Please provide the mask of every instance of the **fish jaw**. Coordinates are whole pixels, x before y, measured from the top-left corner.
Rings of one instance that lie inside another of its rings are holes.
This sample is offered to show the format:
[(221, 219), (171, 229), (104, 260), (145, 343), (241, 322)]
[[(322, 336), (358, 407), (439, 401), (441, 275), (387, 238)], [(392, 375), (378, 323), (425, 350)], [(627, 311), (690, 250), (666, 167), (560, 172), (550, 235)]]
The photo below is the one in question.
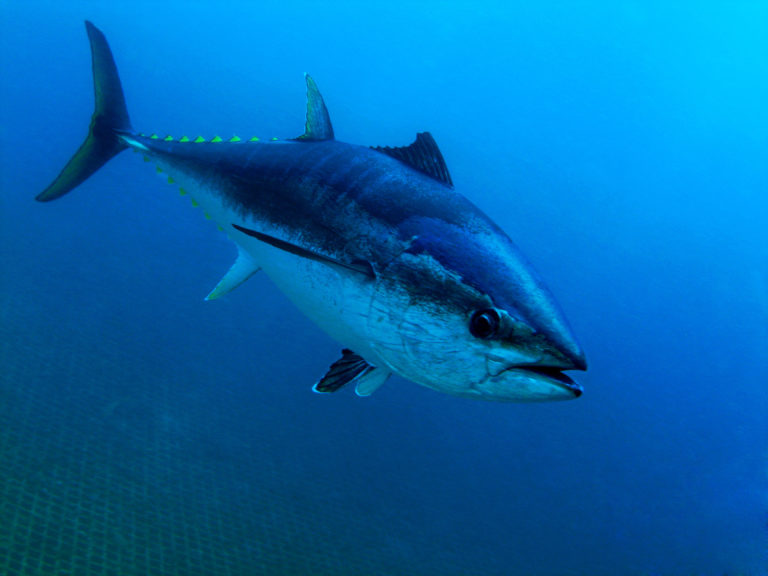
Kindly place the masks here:
[(507, 369), (496, 375), (491, 375), (470, 387), (465, 395), (469, 397), (505, 402), (543, 402), (569, 400), (580, 397), (583, 392), (583, 388), (571, 378), (559, 370), (554, 368), (530, 366), (532, 367), (516, 367)]

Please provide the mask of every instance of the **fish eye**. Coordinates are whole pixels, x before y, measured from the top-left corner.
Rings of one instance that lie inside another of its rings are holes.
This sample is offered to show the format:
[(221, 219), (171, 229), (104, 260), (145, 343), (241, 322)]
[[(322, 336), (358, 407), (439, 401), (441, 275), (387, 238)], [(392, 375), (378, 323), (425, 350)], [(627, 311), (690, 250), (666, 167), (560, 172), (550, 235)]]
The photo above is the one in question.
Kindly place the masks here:
[(486, 339), (492, 338), (498, 332), (501, 322), (501, 318), (499, 312), (494, 309), (483, 309), (473, 313), (470, 320), (469, 327), (470, 333), (477, 338)]

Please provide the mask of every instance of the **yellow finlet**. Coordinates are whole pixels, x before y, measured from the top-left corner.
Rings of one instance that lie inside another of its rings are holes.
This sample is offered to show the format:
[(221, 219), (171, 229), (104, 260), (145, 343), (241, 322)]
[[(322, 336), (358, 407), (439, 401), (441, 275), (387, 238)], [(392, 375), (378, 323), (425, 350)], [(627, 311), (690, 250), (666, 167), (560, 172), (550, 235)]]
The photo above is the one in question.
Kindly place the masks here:
[(199, 205), (199, 203), (193, 198), (192, 197), (191, 202), (192, 206), (194, 207), (198, 207)]
[(182, 136), (179, 140), (179, 142), (188, 142), (191, 140), (186, 136)]
[(217, 225), (217, 229), (222, 232), (225, 230), (219, 225)]
[(210, 142), (215, 143), (222, 142), (223, 140), (222, 138), (218, 136), (214, 136), (214, 138), (210, 140)]
[(238, 142), (242, 140), (236, 135), (235, 135), (231, 138), (230, 137), (229, 142)]
[(273, 137), (272, 139), (271, 137), (271, 141), (275, 141), (279, 140), (277, 137)]
[(156, 172), (159, 174), (163, 172), (163, 171), (160, 166), (156, 166)]
[(254, 136), (255, 137), (253, 137), (248, 141), (252, 142), (256, 142), (260, 140), (259, 138)]
[(175, 183), (175, 180), (170, 176), (168, 176), (167, 181), (170, 185), (171, 184)]
[(171, 135), (167, 135), (163, 140), (166, 142), (170, 142), (173, 141), (173, 137)]
[(179, 190), (180, 195), (184, 196), (185, 194), (186, 196), (187, 192), (183, 187), (180, 187)]
[(205, 142), (205, 139), (201, 136), (199, 136), (192, 142), (196, 143), (200, 143)]
[(205, 218), (209, 220), (211, 219), (211, 215), (206, 212), (205, 211), (204, 216)]
[(148, 138), (153, 139), (159, 139), (159, 136), (156, 134), (154, 133)]
[(149, 156), (145, 155), (143, 157), (144, 162), (150, 162), (150, 160)]

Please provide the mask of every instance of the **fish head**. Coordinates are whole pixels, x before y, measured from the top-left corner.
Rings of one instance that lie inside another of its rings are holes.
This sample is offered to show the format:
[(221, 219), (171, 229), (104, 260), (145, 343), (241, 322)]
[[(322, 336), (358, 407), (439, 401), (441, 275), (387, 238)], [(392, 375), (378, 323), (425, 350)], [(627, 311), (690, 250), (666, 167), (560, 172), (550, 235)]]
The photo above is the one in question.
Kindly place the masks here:
[(375, 351), (394, 371), (415, 382), (439, 391), (461, 396), (498, 401), (546, 401), (572, 399), (581, 395), (583, 389), (563, 370), (586, 370), (584, 353), (548, 290), (506, 235), (496, 229), (476, 233), (457, 226), (443, 226), (438, 231), (431, 223), (431, 233), (420, 236), (380, 273), (369, 319), (369, 338)]

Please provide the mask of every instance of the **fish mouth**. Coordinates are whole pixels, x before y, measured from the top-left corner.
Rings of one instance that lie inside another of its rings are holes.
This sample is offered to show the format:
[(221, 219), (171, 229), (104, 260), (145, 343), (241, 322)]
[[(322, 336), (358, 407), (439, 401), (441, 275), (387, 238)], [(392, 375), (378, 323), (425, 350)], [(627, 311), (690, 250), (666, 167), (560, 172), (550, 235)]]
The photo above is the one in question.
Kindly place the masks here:
[(494, 393), (512, 400), (525, 401), (539, 401), (573, 399), (580, 397), (583, 392), (583, 387), (563, 371), (578, 370), (586, 363), (565, 362), (555, 356), (535, 363), (523, 361), (514, 362), (512, 358), (496, 354), (491, 354), (486, 357), (487, 383), (494, 389)]
[(570, 400), (580, 397), (583, 392), (583, 387), (562, 371), (574, 368), (570, 366), (535, 365), (527, 364), (516, 364), (500, 369), (498, 365), (491, 365), (491, 369), (486, 377), (471, 386), (471, 395), (476, 398), (504, 402), (545, 402)]
[(573, 395), (573, 398), (579, 398), (583, 393), (583, 387), (574, 380), (568, 375), (564, 373), (562, 368), (546, 366), (526, 366), (524, 367), (516, 367), (508, 369), (523, 372), (528, 372), (538, 376), (552, 383), (561, 387), (568, 392)]
[(487, 377), (477, 388), (481, 395), (490, 399), (502, 401), (527, 402), (540, 402), (570, 400), (580, 397), (583, 392), (583, 387), (565, 373), (563, 367), (535, 365), (514, 365)]

